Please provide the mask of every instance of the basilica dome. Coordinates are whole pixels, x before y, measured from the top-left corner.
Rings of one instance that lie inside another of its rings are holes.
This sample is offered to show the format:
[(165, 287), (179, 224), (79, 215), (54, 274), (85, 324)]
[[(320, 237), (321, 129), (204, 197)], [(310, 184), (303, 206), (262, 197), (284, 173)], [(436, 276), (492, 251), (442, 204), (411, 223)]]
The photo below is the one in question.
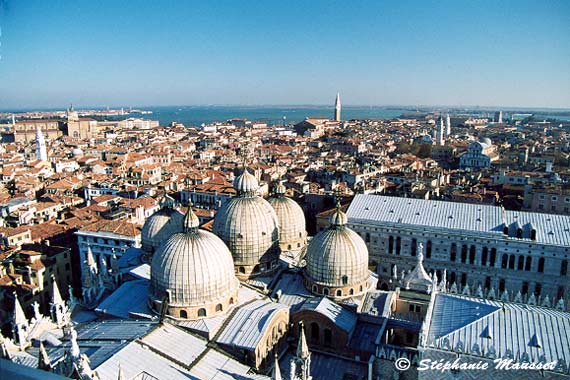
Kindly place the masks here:
[(316, 294), (340, 298), (361, 294), (367, 290), (370, 276), (368, 268), (368, 249), (363, 239), (355, 232), (346, 226), (347, 222), (347, 215), (338, 208), (330, 217), (330, 227), (318, 233), (309, 243), (306, 256), (305, 281), (307, 288)]
[(184, 220), (183, 231), (175, 234), (166, 240), (154, 254), (151, 265), (151, 280), (149, 288), (151, 307), (160, 313), (162, 301), (167, 300), (168, 304), (167, 314), (175, 318), (194, 319), (211, 316), (225, 312), (237, 299), (237, 294), (239, 283), (235, 276), (231, 254), (223, 241), (213, 234), (198, 228), (199, 221), (190, 206)]
[(225, 242), (231, 251), (237, 275), (244, 280), (252, 275), (266, 274), (271, 272), (278, 266), (279, 250), (279, 243), (278, 219), (275, 211), (265, 199), (257, 195), (258, 185), (256, 178), (245, 169), (243, 173), (234, 180), (234, 187), (239, 194), (230, 200), (217, 211), (213, 226), (213, 232)]
[(269, 204), (274, 208), (278, 218), (279, 232), (279, 243), (281, 250), (283, 256), (298, 259), (306, 244), (307, 239), (306, 224), (304, 213), (301, 207), (293, 200), (285, 196), (285, 185), (279, 184), (276, 188), (275, 195), (269, 199)]
[(149, 259), (152, 255), (167, 238), (174, 234), (182, 231), (184, 215), (174, 208), (174, 200), (166, 195), (160, 202), (160, 210), (151, 215), (144, 223), (141, 233), (142, 248), (146, 257)]

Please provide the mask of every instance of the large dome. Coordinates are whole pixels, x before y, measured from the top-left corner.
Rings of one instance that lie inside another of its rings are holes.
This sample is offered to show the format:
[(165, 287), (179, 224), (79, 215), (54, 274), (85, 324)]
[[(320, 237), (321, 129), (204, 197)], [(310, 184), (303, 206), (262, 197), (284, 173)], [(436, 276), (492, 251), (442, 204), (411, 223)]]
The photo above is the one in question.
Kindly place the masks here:
[(281, 249), (283, 255), (296, 259), (298, 259), (301, 252), (306, 244), (307, 237), (305, 217), (302, 208), (293, 200), (285, 196), (285, 188), (281, 183), (276, 187), (275, 196), (270, 198), (269, 202), (277, 214), (279, 226), (279, 242)]
[(151, 265), (151, 281), (149, 289), (151, 305), (155, 310), (160, 311), (160, 306), (163, 299), (168, 299), (168, 315), (178, 318), (196, 319), (202, 317), (207, 317), (224, 312), (237, 300), (238, 281), (234, 274), (234, 269), (231, 254), (225, 244), (213, 234), (198, 228), (199, 222), (190, 206), (184, 220), (184, 231), (173, 235), (157, 250), (153, 257)]
[(161, 209), (153, 214), (146, 220), (141, 232), (141, 236), (142, 248), (146, 256), (150, 257), (168, 237), (183, 230), (183, 221), (184, 215), (174, 208), (174, 200), (166, 195), (160, 202)]
[(232, 253), (234, 263), (238, 277), (244, 279), (252, 275), (264, 274), (272, 271), (277, 267), (279, 255), (278, 233), (278, 220), (275, 211), (267, 201), (256, 195), (258, 187), (256, 178), (246, 170), (234, 180), (234, 186), (238, 192), (238, 196), (231, 199), (217, 211), (213, 226), (213, 232), (225, 242)]
[(331, 227), (317, 234), (310, 242), (307, 249), (305, 274), (307, 287), (314, 293), (340, 298), (359, 294), (366, 291), (369, 279), (368, 260), (368, 251), (364, 240), (355, 232), (346, 226), (347, 220), (346, 214), (338, 208), (330, 217)]

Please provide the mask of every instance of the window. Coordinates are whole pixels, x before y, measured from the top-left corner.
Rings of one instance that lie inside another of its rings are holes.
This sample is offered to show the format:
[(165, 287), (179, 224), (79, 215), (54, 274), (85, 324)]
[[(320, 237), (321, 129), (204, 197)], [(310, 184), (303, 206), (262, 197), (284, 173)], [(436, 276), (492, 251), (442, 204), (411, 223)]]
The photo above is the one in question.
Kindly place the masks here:
[(524, 295), (528, 294), (529, 284), (528, 282), (523, 282), (521, 292), (522, 295)]
[(329, 294), (329, 289), (327, 288), (323, 288), (323, 294), (326, 296), (330, 295)]
[(198, 311), (198, 317), (205, 317), (206, 315), (206, 309), (204, 308), (200, 308)]
[(393, 254), (394, 243), (394, 239), (393, 236), (390, 236), (389, 238), (388, 247), (389, 245), (388, 250), (389, 254)]
[(185, 310), (180, 310), (180, 314), (179, 312), (180, 318), (188, 319), (187, 318), (187, 311)]
[(215, 312), (219, 312), (223, 311), (223, 307), (222, 304), (217, 304), (215, 310), (217, 311)]
[(310, 333), (311, 339), (312, 340), (318, 342), (319, 340), (319, 327), (317, 323), (316, 322), (312, 322), (310, 326), (311, 334)]
[(474, 264), (475, 263), (476, 253), (476, 247), (473, 245), (471, 245), (470, 249), (469, 258), (469, 262), (470, 264)]
[(426, 244), (426, 258), (431, 258), (432, 248), (432, 244), (431, 240), (428, 240)]
[(488, 253), (488, 249), (487, 247), (483, 247), (482, 251), (481, 264), (482, 266), (486, 266), (487, 264)]
[(455, 262), (456, 260), (457, 249), (457, 245), (456, 243), (452, 243), (450, 250), (450, 261)]
[(401, 251), (401, 238), (398, 236), (396, 239), (396, 254), (399, 255), (400, 255)]
[(487, 276), (485, 280), (485, 284), (484, 286), (486, 290), (490, 289), (491, 285), (491, 277), (489, 276)]
[(318, 292), (318, 288), (317, 285), (313, 285), (312, 287), (312, 291), (313, 293), (317, 293)]
[(462, 273), (461, 278), (461, 284), (463, 287), (466, 286), (467, 282), (467, 275), (466, 273)]
[(491, 250), (490, 259), (490, 266), (493, 267), (495, 266), (496, 258), (496, 252), (497, 254), (496, 248), (492, 248)]
[(324, 345), (327, 346), (331, 346), (332, 342), (332, 333), (330, 329), (326, 328), (324, 330)]
[(370, 234), (367, 232), (365, 235), (365, 241), (366, 243), (370, 243)]
[(414, 305), (410, 304), (409, 307), (409, 312), (414, 312), (415, 308), (414, 309)]
[(343, 275), (342, 278), (342, 284), (345, 285), (348, 283), (348, 277), (347, 275)]
[(536, 283), (535, 288), (535, 295), (536, 297), (540, 296), (542, 287), (541, 283)]
[(417, 239), (413, 238), (411, 244), (410, 248), (410, 252), (411, 256), (416, 256), (417, 246)]
[(336, 292), (336, 296), (338, 297), (342, 296), (342, 292), (339, 288)]
[(527, 256), (526, 258), (525, 267), (525, 271), (530, 271), (531, 269), (532, 260), (531, 256)]
[(524, 268), (524, 256), (519, 256), (518, 260), (517, 269), (518, 270), (523, 270)]
[(509, 260), (509, 269), (514, 269), (515, 267), (515, 255), (513, 254), (514, 255), (510, 255)]
[(567, 275), (568, 267), (568, 262), (567, 260), (563, 260), (561, 263), (560, 276), (565, 276)]
[(507, 254), (503, 254), (501, 264), (501, 268), (503, 269), (507, 269), (508, 265), (508, 256)]
[(504, 279), (500, 279), (499, 284), (499, 290), (501, 293), (505, 291), (505, 281)]
[(539, 260), (538, 265), (538, 271), (539, 273), (543, 273), (544, 272), (544, 268), (545, 260), (542, 256)]

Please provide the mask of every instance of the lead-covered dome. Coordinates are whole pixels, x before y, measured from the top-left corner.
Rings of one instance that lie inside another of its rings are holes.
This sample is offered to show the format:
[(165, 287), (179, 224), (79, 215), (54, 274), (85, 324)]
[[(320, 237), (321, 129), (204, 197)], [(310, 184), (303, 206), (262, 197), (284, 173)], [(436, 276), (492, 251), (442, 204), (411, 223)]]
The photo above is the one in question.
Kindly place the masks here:
[(286, 190), (284, 184), (279, 184), (275, 190), (275, 195), (268, 200), (270, 204), (274, 209), (278, 217), (279, 233), (279, 243), (281, 250), (283, 256), (296, 260), (298, 260), (302, 252), (306, 245), (307, 237), (305, 216), (301, 207), (292, 199), (285, 196)]
[(142, 248), (148, 262), (150, 258), (163, 242), (175, 233), (182, 232), (184, 215), (174, 208), (174, 200), (166, 195), (160, 200), (160, 210), (151, 215), (144, 223), (141, 233)]
[(346, 214), (337, 206), (336, 210), (330, 217), (331, 226), (327, 229), (320, 232), (310, 241), (307, 250), (306, 258), (305, 279), (306, 285), (313, 293), (338, 298), (347, 297), (360, 294), (367, 290), (370, 276), (368, 268), (368, 249), (363, 239), (355, 232), (346, 226), (347, 222)]
[(154, 310), (160, 312), (163, 300), (168, 302), (167, 314), (175, 318), (194, 319), (211, 316), (225, 312), (237, 299), (237, 294), (239, 283), (235, 276), (231, 253), (222, 240), (213, 234), (198, 228), (199, 222), (190, 206), (184, 220), (184, 231), (173, 235), (164, 242), (154, 255), (151, 264), (151, 280), (149, 290), (150, 303)]
[(236, 272), (239, 278), (245, 279), (252, 275), (266, 274), (272, 271), (277, 267), (279, 255), (278, 233), (278, 220), (275, 211), (267, 201), (257, 195), (258, 183), (254, 176), (245, 169), (243, 173), (235, 179), (234, 186), (239, 195), (230, 200), (217, 211), (213, 226), (213, 232), (223, 240), (229, 248), (232, 254)]

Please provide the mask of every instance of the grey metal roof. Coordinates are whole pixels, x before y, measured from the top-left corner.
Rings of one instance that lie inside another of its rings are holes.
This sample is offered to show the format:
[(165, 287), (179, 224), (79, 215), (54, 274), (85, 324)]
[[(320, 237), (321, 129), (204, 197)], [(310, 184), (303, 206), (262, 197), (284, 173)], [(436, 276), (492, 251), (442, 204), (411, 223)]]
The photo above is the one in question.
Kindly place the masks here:
[(325, 297), (313, 297), (304, 302), (300, 309), (301, 310), (312, 310), (326, 317), (343, 330), (348, 332), (352, 332), (356, 324), (358, 318), (356, 314), (337, 304)]
[(217, 340), (218, 343), (250, 350), (254, 350), (257, 346), (262, 338), (272, 319), (279, 311), (288, 309), (286, 306), (266, 300), (256, 300), (248, 304), (244, 305), (237, 310), (220, 335)]
[(289, 306), (292, 312), (296, 311), (306, 299), (312, 297), (312, 295), (304, 286), (300, 273), (284, 272), (279, 279), (275, 286), (272, 295), (273, 298), (278, 298), (279, 303)]
[(100, 304), (95, 310), (96, 312), (115, 317), (128, 319), (133, 315), (142, 316), (144, 315), (150, 318), (154, 317), (154, 315), (148, 306), (148, 289), (149, 281), (145, 280), (127, 281), (123, 284)]
[[(352, 360), (326, 354), (321, 352), (311, 351), (311, 375), (314, 380), (335, 380), (358, 379), (367, 379), (367, 372), (368, 368), (367, 363), (356, 362)], [(279, 360), (280, 368), (284, 379), (290, 379), (290, 362), (292, 354), (290, 351)]]
[(202, 352), (206, 350), (207, 341), (189, 333), (175, 326), (166, 323), (152, 331), (140, 340), (145, 345), (147, 345), (169, 357), (173, 358), (187, 365), (191, 364)]
[[(192, 368), (190, 372), (192, 379), (217, 380), (234, 380), (238, 379), (242, 380), (255, 379), (269, 379), (266, 377), (253, 374), (247, 374), (250, 372), (250, 368), (227, 356), (220, 352), (213, 350), (209, 350)], [(165, 379), (168, 377), (160, 377)]]
[(146, 321), (114, 320), (101, 320), (103, 321), (92, 322), (77, 329), (77, 338), (79, 342), (83, 340), (133, 340), (145, 335), (151, 330), (157, 326), (157, 323)]
[[(521, 360), (528, 354), (527, 361), (562, 362), (570, 364), (570, 313), (542, 307), (500, 302), (447, 294), (437, 294), (433, 309), (433, 313), (427, 341), (427, 346), (452, 351), (459, 351), (478, 356), (486, 356), (494, 350), (497, 357), (510, 357)], [(569, 371), (567, 366), (564, 371)]]
[(393, 291), (368, 291), (360, 312), (363, 314), (366, 314), (377, 317), (388, 317), (390, 313), (390, 305), (392, 297), (394, 293)]
[[(534, 228), (536, 232), (536, 242), (545, 244), (570, 246), (570, 216), (516, 211), (504, 210), (500, 206), (484, 205), (420, 199), (415, 199), (365, 194), (357, 194), (347, 212), (349, 220), (349, 225), (357, 223), (378, 224), (403, 224), (494, 234), (507, 238), (503, 233), (504, 226), (510, 226), (514, 223), (518, 223), (524, 232), (523, 236), (530, 236), (529, 229)], [(530, 240), (528, 237), (522, 240)]]

